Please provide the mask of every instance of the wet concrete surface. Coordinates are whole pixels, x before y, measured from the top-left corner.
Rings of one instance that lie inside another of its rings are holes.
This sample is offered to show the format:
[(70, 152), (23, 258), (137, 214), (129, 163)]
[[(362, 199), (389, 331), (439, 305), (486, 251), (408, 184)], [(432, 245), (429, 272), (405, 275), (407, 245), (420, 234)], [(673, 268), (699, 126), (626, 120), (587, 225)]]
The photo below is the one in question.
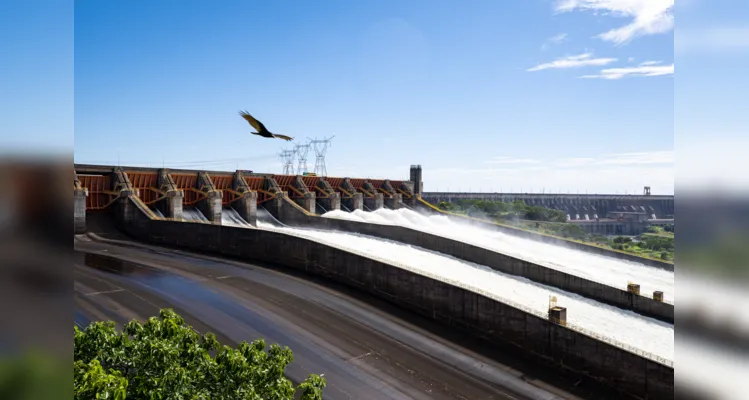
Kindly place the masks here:
[(568, 378), (548, 371), (529, 373), (533, 368), (516, 359), (511, 362), (512, 368), (492, 357), (485, 356), (479, 347), (466, 348), (460, 345), (460, 335), (451, 335), (411, 314), (396, 310), (369, 297), (304, 276), (238, 261), (192, 254), (177, 250), (132, 243), (113, 244), (80, 236), (75, 243), (75, 323), (82, 326), (93, 320), (113, 320), (120, 326), (132, 319), (144, 320), (158, 314), (159, 309), (169, 307), (178, 312), (199, 332), (213, 332), (221, 343), (230, 345), (259, 338), (290, 347), (296, 360), (287, 368), (287, 376), (297, 383), (311, 373), (325, 374), (328, 384), (325, 391), (325, 399), (494, 399), (619, 398), (600, 391), (587, 392)]

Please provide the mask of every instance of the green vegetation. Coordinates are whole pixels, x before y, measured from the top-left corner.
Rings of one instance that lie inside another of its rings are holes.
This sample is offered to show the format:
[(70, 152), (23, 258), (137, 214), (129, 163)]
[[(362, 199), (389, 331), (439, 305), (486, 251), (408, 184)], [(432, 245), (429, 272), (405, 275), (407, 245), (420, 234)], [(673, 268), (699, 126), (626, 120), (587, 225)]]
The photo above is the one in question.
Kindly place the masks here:
[(443, 210), (467, 215), (476, 218), (482, 218), (503, 221), (508, 221), (521, 219), (525, 220), (555, 222), (566, 222), (566, 214), (561, 211), (538, 206), (532, 206), (526, 205), (524, 201), (516, 201), (512, 203), (507, 203), (495, 201), (464, 199), (466, 200), (459, 200), (455, 203), (444, 202), (440, 202), (438, 207)]
[(668, 261), (674, 261), (674, 235), (673, 226), (661, 227), (653, 226), (649, 227), (648, 232), (635, 238), (627, 237), (616, 237), (612, 239), (605, 236), (589, 234), (582, 228), (575, 224), (567, 223), (566, 214), (561, 211), (537, 206), (528, 206), (522, 201), (507, 203), (495, 201), (465, 199), (454, 203), (446, 202), (440, 202), (437, 206), (442, 210), (512, 226), (545, 234), (564, 238), (604, 248), (630, 253), (638, 256)]
[(674, 229), (673, 224), (669, 226), (662, 227), (658, 226), (652, 226), (648, 227), (646, 235), (657, 236), (669, 238), (674, 238)]
[[(326, 381), (320, 376), (312, 374), (296, 388), (284, 375), (285, 367), (294, 360), (290, 349), (273, 344), (266, 353), (266, 343), (261, 339), (249, 343), (241, 342), (236, 349), (220, 345), (213, 334), (200, 335), (172, 310), (161, 310), (159, 318), (153, 317), (143, 324), (133, 321), (127, 324), (121, 333), (116, 332), (114, 322), (94, 322), (83, 330), (74, 327), (74, 398), (82, 400), (105, 399), (121, 400), (134, 399), (186, 399), (197, 400), (226, 399), (289, 400), (295, 397), (304, 400), (321, 400)], [(294, 396), (298, 390), (302, 396)]]

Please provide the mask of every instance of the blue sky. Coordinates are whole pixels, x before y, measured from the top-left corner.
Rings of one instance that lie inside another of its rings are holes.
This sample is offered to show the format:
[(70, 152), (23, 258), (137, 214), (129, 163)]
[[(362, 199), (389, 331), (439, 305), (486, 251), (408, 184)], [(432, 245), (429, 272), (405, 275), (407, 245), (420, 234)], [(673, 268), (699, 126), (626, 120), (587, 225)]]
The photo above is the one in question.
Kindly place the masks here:
[[(273, 130), (299, 138), (335, 136), (327, 155), (328, 175), (406, 178), (409, 164), (422, 164), (426, 190), (634, 192), (649, 184), (655, 193), (673, 193), (674, 133), (674, 45), (672, 0), (522, 0), (457, 2), (451, 1), (306, 2), (206, 1), (110, 1), (76, 1), (74, 50), (75, 162), (135, 165), (280, 172), (282, 167), (276, 155), (286, 143), (250, 135), (250, 127), (236, 113), (245, 108)], [(65, 47), (69, 36), (47, 29), (47, 46)], [(22, 29), (30, 36), (43, 31), (39, 26)]]

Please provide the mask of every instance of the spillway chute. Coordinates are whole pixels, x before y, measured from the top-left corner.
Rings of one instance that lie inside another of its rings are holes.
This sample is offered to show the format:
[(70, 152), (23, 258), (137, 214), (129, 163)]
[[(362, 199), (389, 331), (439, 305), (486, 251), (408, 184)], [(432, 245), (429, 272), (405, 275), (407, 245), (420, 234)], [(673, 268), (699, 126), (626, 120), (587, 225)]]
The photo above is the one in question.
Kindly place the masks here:
[[(363, 235), (301, 228), (279, 227), (263, 222), (258, 222), (259, 228), (283, 233), (305, 238), (381, 261), (478, 292), (536, 314), (548, 312), (548, 295), (554, 295), (568, 310), (567, 321), (587, 333), (609, 341), (614, 340), (631, 347), (671, 360), (673, 356), (673, 325), (665, 323), (551, 287), (534, 282), (527, 279), (499, 272), (488, 267), (460, 260), (443, 254), (392, 241)], [(411, 218), (429, 218), (422, 215)], [(391, 213), (404, 213), (400, 209)]]
[[(532, 240), (496, 231), (484, 229), (471, 225), (458, 223), (444, 215), (427, 215), (406, 209), (392, 210), (380, 209), (373, 212), (360, 211), (350, 214), (342, 212), (337, 218), (361, 221), (365, 216), (378, 219), (377, 223), (401, 226), (481, 247), (486, 249), (558, 270), (589, 280), (625, 290), (629, 282), (634, 282), (640, 285), (642, 292), (648, 294), (658, 290), (664, 292), (664, 300), (674, 303), (674, 272), (668, 271), (625, 260), (616, 259), (578, 250)], [(375, 222), (366, 220), (363, 222)]]

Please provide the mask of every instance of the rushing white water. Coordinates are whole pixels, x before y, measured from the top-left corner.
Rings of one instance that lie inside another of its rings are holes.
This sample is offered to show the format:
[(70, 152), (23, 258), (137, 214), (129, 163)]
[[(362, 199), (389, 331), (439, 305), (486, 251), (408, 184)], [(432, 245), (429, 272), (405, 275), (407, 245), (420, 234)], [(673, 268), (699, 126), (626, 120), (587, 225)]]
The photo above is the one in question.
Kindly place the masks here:
[(208, 220), (202, 213), (199, 209), (195, 208), (184, 208), (183, 211), (183, 220), (188, 221), (208, 221)]
[(232, 226), (247, 227), (251, 227), (251, 225), (241, 217), (237, 211), (230, 207), (226, 207), (222, 209), (222, 225)]
[(543, 313), (548, 311), (549, 295), (556, 296), (559, 305), (567, 308), (567, 322), (580, 326), (599, 335), (607, 337), (637, 348), (673, 360), (674, 334), (674, 326), (627, 311), (599, 303), (581, 296), (543, 285), (518, 277), (501, 273), (485, 267), (400, 243), (354, 234), (273, 226), (263, 222), (258, 222), (258, 228), (276, 231), (305, 238), (377, 259), (421, 274), (433, 276), (451, 284), (458, 282), (474, 290), (485, 293), (501, 301), (510, 301)]
[(658, 290), (663, 291), (665, 301), (674, 302), (674, 272), (664, 270), (625, 260), (621, 260), (523, 238), (496, 231), (492, 231), (455, 222), (442, 215), (426, 216), (408, 209), (391, 210), (383, 208), (372, 212), (356, 211), (352, 213), (339, 212), (334, 215), (325, 214), (324, 217), (348, 219), (357, 221), (374, 222), (403, 226), (478, 246), (561, 271), (593, 281), (626, 290), (628, 282), (640, 284), (641, 292), (646, 295)]
[(334, 218), (348, 220), (352, 220), (362, 222), (384, 224), (392, 225), (392, 223), (387, 219), (377, 214), (360, 210), (355, 210), (351, 213), (339, 210), (333, 210), (322, 215), (329, 218)]

